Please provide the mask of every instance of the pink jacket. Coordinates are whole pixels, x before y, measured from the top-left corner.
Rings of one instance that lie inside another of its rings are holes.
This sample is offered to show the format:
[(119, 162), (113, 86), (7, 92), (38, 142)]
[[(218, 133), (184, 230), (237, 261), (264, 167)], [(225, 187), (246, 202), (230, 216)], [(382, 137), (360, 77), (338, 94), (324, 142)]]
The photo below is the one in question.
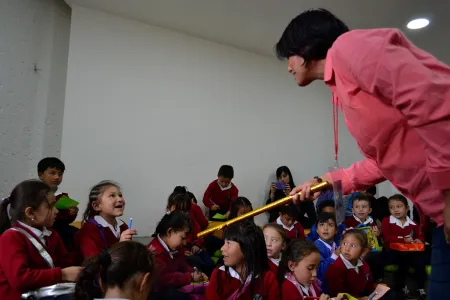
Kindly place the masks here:
[(393, 29), (375, 29), (371, 30), (355, 30), (342, 35), (329, 50), (326, 59), (324, 78), (327, 85), (333, 90), (333, 101), (337, 102), (342, 111), (349, 130), (356, 140), (362, 153), (366, 158), (339, 172), (330, 175), (333, 180), (342, 180), (344, 194), (362, 190), (388, 179), (403, 194), (412, 200), (420, 211), (442, 226), (444, 202), (442, 191), (450, 188), (450, 68), (429, 54), (413, 45), (400, 31)]

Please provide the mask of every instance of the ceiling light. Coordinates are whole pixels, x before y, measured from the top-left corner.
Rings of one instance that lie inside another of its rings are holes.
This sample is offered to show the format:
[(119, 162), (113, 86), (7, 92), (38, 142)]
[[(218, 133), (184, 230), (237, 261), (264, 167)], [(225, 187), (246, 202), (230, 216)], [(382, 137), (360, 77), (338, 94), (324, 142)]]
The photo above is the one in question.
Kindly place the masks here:
[(411, 21), (407, 24), (407, 28), (412, 29), (414, 30), (423, 28), (429, 25), (430, 21), (428, 19), (424, 18), (419, 18)]

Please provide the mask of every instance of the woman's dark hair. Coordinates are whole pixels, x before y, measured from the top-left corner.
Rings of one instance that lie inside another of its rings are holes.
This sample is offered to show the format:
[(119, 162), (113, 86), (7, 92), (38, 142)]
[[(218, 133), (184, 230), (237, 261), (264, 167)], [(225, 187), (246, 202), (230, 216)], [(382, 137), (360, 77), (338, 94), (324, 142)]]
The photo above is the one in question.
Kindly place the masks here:
[(320, 214), (319, 213), (317, 220), (317, 224), (326, 223), (330, 220), (332, 220), (337, 228), (337, 224), (336, 217), (334, 214), (325, 212)]
[(83, 214), (83, 221), (85, 222), (92, 218), (96, 215), (98, 214), (94, 209), (92, 203), (100, 199), (106, 189), (112, 186), (113, 186), (117, 187), (120, 191), (120, 187), (119, 184), (113, 181), (107, 180), (103, 181), (102, 181), (91, 188), (89, 195), (88, 204), (87, 202), (86, 208)]
[(289, 184), (292, 190), (295, 186), (295, 183), (294, 183), (292, 175), (290, 169), (286, 166), (280, 166), (282, 167), (278, 167), (276, 171), (276, 175), (277, 179), (280, 179), (282, 174), (283, 173), (287, 173), (285, 174), (289, 175)]
[(307, 65), (314, 60), (320, 60), (325, 58), (328, 51), (339, 36), (349, 31), (349, 28), (340, 20), (327, 10), (321, 8), (307, 10), (297, 16), (289, 23), (275, 47), (276, 54), (279, 60), (283, 60), (295, 55), (302, 57)]
[(263, 231), (267, 228), (269, 228), (273, 229), (281, 236), (283, 243), (287, 245), (290, 241), (290, 240), (287, 235), (286, 232), (282, 226), (278, 224), (274, 223), (269, 223), (265, 225), (262, 227)]
[[(4, 199), (0, 206), (0, 234), (1, 234), (11, 227), (11, 224), (17, 221), (24, 221), (26, 208), (30, 207), (34, 210), (38, 210), (43, 202), (48, 202), (48, 195), (51, 191), (51, 188), (46, 184), (38, 180), (26, 180), (15, 186), (9, 197)], [(8, 205), (10, 205), (9, 214), (8, 213)]]
[(83, 265), (83, 269), (81, 273), (75, 289), (74, 300), (90, 300), (96, 298), (103, 298), (103, 294), (98, 283), (98, 279), (100, 278), (102, 286), (105, 291), (109, 288), (117, 287), (122, 290), (136, 275), (149, 273), (153, 275), (155, 269), (155, 265), (151, 252), (143, 245), (137, 242), (129, 241), (117, 243), (107, 250), (105, 250), (99, 255), (88, 258)]
[[(233, 202), (231, 206), (229, 218), (229, 220), (236, 218), (238, 213), (239, 209), (244, 207), (245, 208), (250, 208), (250, 210), (254, 210), (253, 209), (251, 202), (245, 197), (237, 197)], [(250, 219), (253, 221), (253, 218)]]
[(281, 258), (278, 269), (277, 278), (280, 286), (280, 288), (285, 278), (285, 274), (290, 271), (288, 264), (290, 262), (298, 263), (306, 257), (313, 253), (321, 254), (318, 249), (313, 242), (305, 240), (296, 239), (291, 241), (283, 252)]
[(335, 203), (334, 200), (325, 200), (321, 202), (320, 202), (317, 208), (317, 215), (321, 214), (324, 208), (329, 207), (335, 207)]
[(158, 224), (153, 235), (151, 236), (155, 237), (159, 235), (161, 237), (167, 235), (169, 229), (171, 229), (175, 232), (184, 231), (189, 231), (186, 233), (190, 233), (192, 229), (192, 224), (190, 219), (188, 215), (184, 212), (176, 210), (170, 213), (165, 214)]
[[(252, 290), (259, 279), (261, 285), (263, 284), (264, 272), (269, 270), (268, 259), (264, 236), (261, 228), (253, 223), (252, 221), (247, 220), (238, 223), (226, 228), (223, 235), (224, 240), (233, 241), (238, 243), (242, 252), (244, 257), (243, 262), (245, 265), (246, 276), (252, 275), (249, 289)], [(223, 291), (223, 286), (220, 279), (220, 271), (217, 274), (217, 281), (219, 282), (218, 289), (218, 294), (221, 295)], [(229, 267), (225, 265), (225, 271), (227, 275), (229, 275)], [(245, 279), (239, 289), (240, 290), (245, 286)], [(225, 280), (231, 280), (231, 276), (228, 276)]]
[(187, 193), (180, 193), (174, 192), (169, 196), (168, 200), (167, 209), (169, 209), (173, 207), (175, 210), (185, 212), (189, 212), (189, 211), (191, 207), (191, 199)]
[(370, 249), (370, 247), (366, 233), (362, 230), (356, 229), (350, 229), (346, 231), (345, 232), (342, 237), (342, 243), (346, 237), (351, 235), (357, 239), (363, 249)]

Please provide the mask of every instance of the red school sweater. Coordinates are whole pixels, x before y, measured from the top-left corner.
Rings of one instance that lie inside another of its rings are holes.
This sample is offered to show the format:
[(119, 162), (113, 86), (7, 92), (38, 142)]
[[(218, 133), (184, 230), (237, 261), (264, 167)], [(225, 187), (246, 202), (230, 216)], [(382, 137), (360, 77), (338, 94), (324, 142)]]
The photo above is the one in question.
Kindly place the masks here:
[(284, 229), (288, 238), (291, 240), (296, 239), (305, 239), (306, 237), (304, 231), (304, 229), (300, 223), (296, 221), (294, 223), (290, 228), (286, 227), (282, 222), (280, 217), (278, 217), (276, 221), (274, 223), (281, 225)]
[[(77, 216), (75, 213), (75, 215), (71, 215), (70, 213), (70, 209), (60, 209), (57, 215), (54, 226), (58, 226), (58, 224), (70, 224), (74, 222)], [(60, 194), (55, 196), (56, 201), (58, 201), (62, 196), (66, 196), (69, 197), (67, 193), (62, 193)]]
[(223, 210), (229, 211), (232, 203), (238, 196), (239, 191), (237, 187), (232, 183), (230, 183), (231, 187), (227, 189), (223, 190), (216, 179), (214, 181), (210, 183), (204, 194), (203, 202), (206, 207), (210, 208), (214, 205), (217, 205)]
[(390, 248), (390, 243), (404, 243), (404, 236), (411, 235), (413, 239), (418, 239), (424, 242), (424, 237), (420, 227), (413, 221), (408, 217), (405, 224), (401, 225), (400, 221), (393, 216), (390, 216), (383, 219), (381, 227), (382, 235), (385, 244), (385, 248)]
[(195, 270), (188, 265), (184, 256), (184, 251), (182, 250), (176, 252), (171, 255), (167, 250), (159, 238), (155, 237), (146, 247), (153, 253), (157, 268), (156, 272), (158, 276), (155, 276), (156, 280), (155, 286), (159, 289), (170, 288), (179, 288), (190, 284), (192, 280), (191, 274)]
[(278, 272), (279, 260), (269, 258), (268, 264), (269, 262), (269, 268), (273, 273), (274, 274), (276, 275)]
[(206, 229), (208, 225), (208, 221), (204, 214), (203, 213), (202, 209), (196, 204), (192, 202), (191, 207), (189, 213), (189, 218), (190, 216), (191, 220), (196, 221), (202, 230)]
[(346, 218), (344, 222), (342, 223), (348, 228), (355, 228), (360, 225), (362, 224), (367, 227), (369, 226), (373, 228), (377, 226), (373, 219), (369, 217), (364, 223), (362, 223), (360, 219), (353, 215), (350, 217)]
[(198, 237), (198, 233), (202, 231), (200, 227), (196, 221), (191, 219), (192, 226), (192, 230), (191, 232), (186, 239), (187, 247), (186, 245), (185, 250), (188, 250), (189, 252), (194, 245), (199, 247), (202, 248), (205, 246), (204, 241), (203, 239), (199, 239)]
[[(1, 251), (0, 260), (0, 298), (3, 299), (13, 300), (20, 299), (22, 293), (62, 282), (62, 275), (61, 268), (74, 265), (74, 259), (67, 252), (59, 235), (51, 229), (47, 229), (53, 233), (46, 237), (47, 246), (42, 244), (52, 258), (56, 268), (50, 268), (34, 246), (27, 237), (20, 232), (12, 230), (5, 231), (0, 237), (0, 247)], [(41, 242), (39, 238), (26, 228), (17, 223), (12, 226), (25, 230), (39, 242)]]
[[(99, 227), (95, 223), (85, 222), (81, 228), (75, 235), (75, 249), (78, 249), (83, 260), (91, 256), (94, 256), (100, 254), (102, 250), (110, 248), (111, 246), (120, 241), (120, 235), (118, 239), (114, 234), (109, 227), (102, 227), (103, 232), (105, 240), (103, 238)], [(120, 220), (117, 221), (121, 223), (119, 227), (120, 229), (120, 233), (128, 229), (127, 224)]]
[[(227, 299), (240, 288), (242, 284), (236, 272), (231, 268), (229, 268), (229, 273), (226, 273), (224, 265), (223, 266), (214, 270), (211, 276), (208, 287), (206, 288), (205, 295), (205, 300), (218, 300)], [(252, 300), (254, 295), (258, 294), (262, 296), (264, 300), (280, 300), (280, 292), (278, 283), (275, 275), (269, 270), (265, 272), (264, 271), (262, 281), (256, 279), (254, 289), (248, 288), (240, 295), (239, 300)]]
[[(282, 284), (281, 291), (281, 300), (304, 300), (304, 298), (300, 293), (297, 288), (293, 283), (286, 279), (285, 279)], [(319, 296), (320, 298), (321, 293), (320, 289), (315, 285), (312, 286), (318, 298)], [(311, 296), (313, 295), (308, 295)]]
[(326, 273), (325, 277), (328, 287), (328, 294), (332, 297), (336, 296), (340, 293), (347, 293), (355, 297), (362, 297), (370, 295), (375, 289), (375, 285), (368, 265), (365, 261), (359, 260), (358, 265), (358, 273), (347, 260), (345, 263), (341, 255), (331, 264)]

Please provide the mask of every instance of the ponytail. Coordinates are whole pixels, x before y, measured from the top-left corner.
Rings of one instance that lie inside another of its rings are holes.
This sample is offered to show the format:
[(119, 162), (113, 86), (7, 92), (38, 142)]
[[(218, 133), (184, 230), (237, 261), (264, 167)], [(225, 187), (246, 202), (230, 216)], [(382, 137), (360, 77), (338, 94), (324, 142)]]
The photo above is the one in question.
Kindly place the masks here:
[(3, 199), (0, 205), (0, 235), (11, 227), (11, 223), (10, 218), (8, 214), (8, 206), (10, 203), (10, 198), (8, 197), (4, 199)]
[(103, 298), (102, 291), (100, 287), (98, 279), (99, 279), (98, 275), (101, 269), (100, 259), (100, 255), (90, 257), (84, 262), (82, 271), (81, 271), (79, 279), (76, 285), (73, 300), (92, 300), (96, 298)]

